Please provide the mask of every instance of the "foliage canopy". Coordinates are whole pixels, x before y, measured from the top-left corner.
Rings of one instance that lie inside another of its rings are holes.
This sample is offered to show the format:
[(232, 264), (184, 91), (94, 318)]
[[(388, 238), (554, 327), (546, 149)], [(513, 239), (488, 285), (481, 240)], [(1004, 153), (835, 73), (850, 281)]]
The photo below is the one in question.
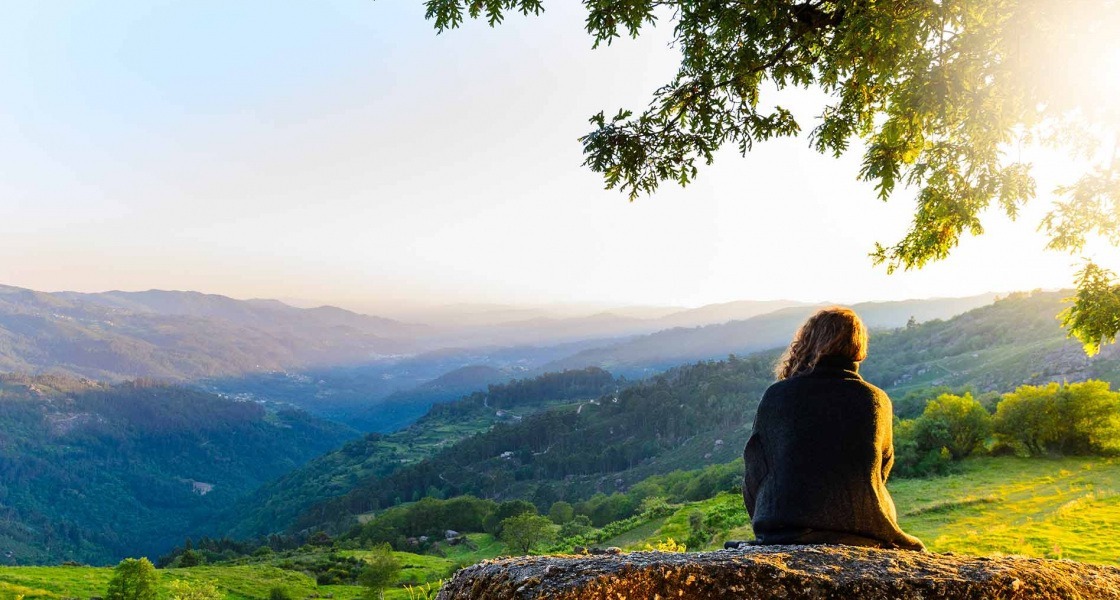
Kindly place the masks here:
[(944, 394), (928, 402), (923, 413), (915, 425), (919, 445), (931, 448), (947, 448), (953, 460), (960, 460), (970, 455), (977, 449), (982, 449), (985, 441), (991, 432), (991, 419), (989, 414), (971, 394), (966, 393), (962, 396)]
[(1008, 440), (1021, 445), (1031, 455), (1060, 454), (1088, 455), (1115, 451), (1120, 440), (1120, 392), (1112, 392), (1107, 382), (1091, 380), (1072, 384), (1052, 383), (1046, 386), (1022, 386), (1013, 393), (1005, 395), (999, 404), (994, 419), (995, 432)]
[(126, 558), (115, 567), (113, 575), (109, 582), (105, 600), (156, 600), (158, 594), (157, 590), (159, 578), (154, 566), (147, 558), (134, 559)]
[[(993, 205), (1013, 219), (1037, 191), (1032, 166), (1021, 159), (1021, 145), (1044, 144), (1080, 158), (1085, 169), (1079, 178), (1054, 190), (1058, 198), (1040, 226), (1050, 237), (1050, 249), (1080, 254), (1092, 238), (1120, 246), (1120, 111), (1114, 99), (1120, 92), (1120, 52), (1113, 32), (1120, 30), (1120, 4), (1114, 0), (1086, 0), (1068, 3), (1045, 0), (983, 0), (978, 2), (823, 0), (752, 0), (746, 3), (711, 0), (585, 0), (586, 28), (596, 46), (626, 35), (634, 37), (660, 20), (669, 20), (681, 60), (676, 76), (654, 92), (651, 104), (639, 113), (622, 108), (611, 117), (601, 112), (590, 119), (594, 129), (582, 137), (586, 166), (603, 175), (607, 188), (619, 188), (633, 199), (669, 180), (685, 186), (698, 175), (698, 162), (712, 163), (717, 149), (732, 144), (744, 155), (759, 141), (801, 134), (804, 122), (769, 96), (787, 87), (818, 88), (828, 96), (808, 135), (817, 152), (839, 156), (859, 141), (864, 153), (859, 178), (873, 183), (884, 201), (901, 186), (917, 190), (917, 205), (909, 232), (897, 244), (876, 245), (871, 257), (889, 270), (918, 268), (947, 256), (965, 234), (983, 234), (982, 214)], [(1062, 315), (1064, 323), (1092, 354), (1120, 333), (1120, 289), (1112, 274), (1091, 262), (1078, 277), (1079, 291), (1072, 311)], [(460, 26), (466, 17), (484, 18), (494, 27), (509, 13), (540, 14), (543, 0), (426, 0), (426, 15), (440, 32)]]
[(538, 545), (546, 542), (554, 536), (556, 527), (548, 518), (540, 516), (534, 513), (523, 513), (508, 518), (502, 521), (501, 539), (511, 550), (520, 554), (527, 555)]

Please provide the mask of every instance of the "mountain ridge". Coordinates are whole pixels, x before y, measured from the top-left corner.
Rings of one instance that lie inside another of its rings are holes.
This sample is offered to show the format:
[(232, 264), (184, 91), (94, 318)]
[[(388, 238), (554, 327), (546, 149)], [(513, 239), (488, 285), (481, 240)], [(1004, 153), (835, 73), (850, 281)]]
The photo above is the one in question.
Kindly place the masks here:
[[(741, 355), (786, 345), (802, 322), (814, 311), (829, 304), (809, 304), (783, 308), (746, 319), (688, 328), (681, 327), (660, 331), (603, 347), (585, 350), (541, 367), (541, 371), (589, 366), (597, 366), (625, 376), (643, 376), (671, 366), (735, 354)], [(890, 329), (902, 326), (912, 317), (920, 321), (955, 316), (971, 309), (990, 304), (996, 297), (995, 293), (968, 297), (858, 303), (851, 306), (871, 329)]]

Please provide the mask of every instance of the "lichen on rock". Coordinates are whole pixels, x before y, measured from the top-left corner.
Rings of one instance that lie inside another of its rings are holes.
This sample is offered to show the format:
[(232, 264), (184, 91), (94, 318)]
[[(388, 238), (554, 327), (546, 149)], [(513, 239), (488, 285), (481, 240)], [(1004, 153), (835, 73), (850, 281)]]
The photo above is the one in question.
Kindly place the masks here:
[(1120, 598), (1120, 569), (1074, 562), (1016, 557), (991, 558), (840, 546), (771, 546), (698, 553), (635, 552), (616, 556), (536, 556), (486, 561), (459, 571), (439, 594), (439, 600), (519, 600), (542, 599), (567, 600), (608, 600), (843, 599), (880, 600), (905, 598), (978, 600), (991, 598), (1032, 600)]

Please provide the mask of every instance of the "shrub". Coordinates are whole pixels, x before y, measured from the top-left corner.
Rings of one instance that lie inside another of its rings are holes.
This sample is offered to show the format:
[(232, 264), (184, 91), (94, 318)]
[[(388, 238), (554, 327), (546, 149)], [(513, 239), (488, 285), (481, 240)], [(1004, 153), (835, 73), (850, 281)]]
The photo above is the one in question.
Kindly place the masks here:
[(584, 515), (577, 515), (561, 526), (558, 535), (562, 538), (568, 538), (585, 535), (591, 531), (592, 527), (590, 519)]
[(1120, 439), (1120, 429), (1116, 414), (1120, 409), (1120, 393), (1110, 391), (1108, 382), (1087, 381), (1079, 383), (1061, 385), (1054, 383), (1044, 386), (1022, 386), (1013, 393), (1006, 395), (998, 405), (994, 420), (995, 430), (1002, 440), (1018, 445), (1031, 455), (1054, 454), (1086, 455), (1114, 452)]
[(982, 448), (990, 434), (992, 428), (990, 415), (971, 394), (967, 393), (962, 396), (943, 394), (928, 402), (921, 416), (916, 420), (914, 432), (919, 452), (926, 454), (933, 450), (948, 449), (953, 460), (962, 460)]
[(502, 532), (503, 522), (511, 517), (523, 514), (537, 515), (536, 507), (532, 503), (522, 500), (512, 500), (500, 503), (496, 509), (483, 520), (484, 529), (496, 537), (500, 537)]
[(169, 600), (222, 600), (222, 595), (214, 584), (209, 582), (197, 582), (193, 583), (180, 580), (174, 580), (169, 585)]
[(125, 558), (114, 569), (114, 573), (109, 582), (105, 600), (157, 600), (158, 575), (152, 563), (146, 558), (135, 559)]
[(279, 586), (275, 586), (269, 589), (269, 600), (292, 600), (292, 597), (290, 593), (286, 588)]
[(563, 501), (556, 501), (550, 508), (548, 516), (556, 525), (562, 525), (572, 520), (574, 516), (574, 509), (570, 503)]
[(367, 559), (367, 565), (358, 576), (358, 583), (367, 588), (372, 596), (375, 592), (380, 598), (384, 598), (384, 589), (395, 582), (400, 575), (401, 567), (400, 563), (393, 554), (390, 546), (384, 544), (374, 549), (374, 553)]
[(930, 448), (920, 443), (917, 436), (918, 428), (918, 419), (897, 421), (894, 428), (895, 463), (893, 472), (902, 477), (926, 477), (946, 474), (950, 471), (952, 464), (951, 454), (946, 447)]

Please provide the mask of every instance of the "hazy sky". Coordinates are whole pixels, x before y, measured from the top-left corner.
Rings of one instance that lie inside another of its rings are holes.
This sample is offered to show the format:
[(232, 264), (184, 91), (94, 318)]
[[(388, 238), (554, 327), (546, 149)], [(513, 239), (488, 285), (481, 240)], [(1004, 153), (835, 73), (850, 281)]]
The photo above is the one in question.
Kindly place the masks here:
[[(906, 192), (884, 205), (857, 179), (858, 155), (838, 160), (813, 154), (804, 139), (764, 143), (746, 158), (727, 151), (686, 190), (673, 186), (632, 203), (583, 167), (579, 137), (595, 111), (642, 107), (674, 70), (676, 55), (662, 30), (593, 51), (577, 3), (554, 1), (540, 18), (514, 18), (494, 31), (479, 23), (437, 36), (418, 1), (215, 2), (211, 1), (79, 2), (7, 2), (0, 30), (0, 283), (46, 290), (191, 289), (243, 297), (301, 298), (370, 307), (396, 302), (598, 302), (624, 304), (693, 305), (747, 298), (860, 301), (1068, 286), (1075, 258), (1042, 251), (1045, 239), (1034, 231), (1060, 168), (1041, 173), (1040, 197), (1017, 224), (994, 214), (985, 237), (966, 240), (951, 259), (918, 272), (888, 276), (866, 258), (875, 241), (894, 242), (904, 231), (914, 203)], [(800, 91), (785, 100), (803, 116), (815, 115), (816, 95)]]

